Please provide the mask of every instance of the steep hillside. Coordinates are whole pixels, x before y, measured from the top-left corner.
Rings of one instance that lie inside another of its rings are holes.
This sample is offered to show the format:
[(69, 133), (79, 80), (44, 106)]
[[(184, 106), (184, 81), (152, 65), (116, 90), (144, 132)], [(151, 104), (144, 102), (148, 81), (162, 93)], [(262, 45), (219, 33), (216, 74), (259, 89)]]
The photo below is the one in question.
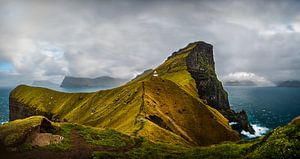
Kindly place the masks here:
[[(176, 52), (161, 65), (155, 69), (147, 72), (124, 85), (115, 89), (100, 91), (92, 93), (64, 93), (42, 88), (23, 86), (19, 86), (11, 92), (10, 99), (10, 120), (13, 120), (33, 115), (43, 115), (54, 121), (65, 121), (103, 128), (111, 128), (132, 136), (142, 136), (154, 142), (165, 142), (184, 145), (208, 145), (230, 140), (239, 140), (239, 135), (229, 126), (229, 121), (235, 121), (239, 123), (238, 130), (244, 129), (251, 132), (251, 127), (248, 122), (246, 112), (236, 113), (231, 110), (228, 103), (227, 94), (223, 88), (215, 73), (213, 57), (212, 46), (203, 42), (195, 42)], [(158, 77), (153, 76), (154, 71), (158, 72)]]

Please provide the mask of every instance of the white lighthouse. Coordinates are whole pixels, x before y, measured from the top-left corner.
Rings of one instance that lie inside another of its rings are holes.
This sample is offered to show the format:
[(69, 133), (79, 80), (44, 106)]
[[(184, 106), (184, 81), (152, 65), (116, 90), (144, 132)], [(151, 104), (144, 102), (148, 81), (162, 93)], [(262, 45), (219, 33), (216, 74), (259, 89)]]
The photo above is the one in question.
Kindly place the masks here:
[(154, 77), (158, 77), (158, 75), (157, 71), (154, 71), (153, 74)]

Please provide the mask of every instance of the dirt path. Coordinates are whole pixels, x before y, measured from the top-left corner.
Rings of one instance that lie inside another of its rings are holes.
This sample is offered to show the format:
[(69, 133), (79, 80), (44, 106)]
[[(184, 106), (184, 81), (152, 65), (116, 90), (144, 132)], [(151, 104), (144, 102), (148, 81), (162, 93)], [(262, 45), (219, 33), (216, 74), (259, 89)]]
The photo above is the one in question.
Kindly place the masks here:
[(119, 148), (100, 146), (94, 146), (89, 144), (80, 136), (76, 130), (72, 130), (71, 133), (71, 146), (70, 151), (61, 151), (47, 150), (35, 149), (31, 151), (25, 152), (0, 152), (0, 159), (31, 159), (84, 159), (89, 159), (94, 150), (95, 151), (102, 151), (121, 152), (125, 152), (135, 147), (139, 147), (142, 143), (138, 143), (134, 145), (130, 144), (124, 147)]

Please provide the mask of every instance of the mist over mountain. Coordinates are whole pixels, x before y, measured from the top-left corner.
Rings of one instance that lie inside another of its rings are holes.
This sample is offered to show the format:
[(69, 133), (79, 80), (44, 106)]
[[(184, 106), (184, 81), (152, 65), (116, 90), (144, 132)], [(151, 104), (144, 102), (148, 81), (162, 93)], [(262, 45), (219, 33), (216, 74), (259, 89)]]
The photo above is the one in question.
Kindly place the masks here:
[(248, 72), (234, 72), (236, 73), (231, 73), (227, 75), (222, 77), (222, 81), (224, 82), (224, 85), (233, 86), (274, 86), (274, 83), (262, 75), (258, 75), (254, 73)]
[(226, 86), (256, 86), (258, 85), (254, 82), (250, 80), (245, 80), (241, 81), (227, 81), (223, 84)]
[(35, 80), (37, 81), (33, 81), (32, 85), (34, 86), (47, 87), (59, 87), (59, 84), (46, 80)]
[(66, 76), (63, 80), (60, 86), (61, 87), (65, 88), (72, 87), (93, 87), (104, 87), (102, 88), (109, 87), (115, 87), (119, 86), (127, 81), (127, 79), (115, 78), (107, 76), (103, 76), (95, 78), (88, 78), (78, 77)]
[(296, 80), (290, 80), (288, 81), (282, 81), (277, 83), (277, 87), (300, 87), (300, 81)]

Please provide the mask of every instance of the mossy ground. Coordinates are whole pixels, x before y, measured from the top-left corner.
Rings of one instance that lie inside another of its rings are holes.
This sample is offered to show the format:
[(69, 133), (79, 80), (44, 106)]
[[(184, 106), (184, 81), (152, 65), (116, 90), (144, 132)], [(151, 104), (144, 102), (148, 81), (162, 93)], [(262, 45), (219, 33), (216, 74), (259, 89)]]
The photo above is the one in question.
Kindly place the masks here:
[(106, 146), (118, 148), (127, 146), (129, 144), (133, 145), (135, 142), (135, 140), (126, 135), (116, 131), (112, 129), (107, 129), (101, 130), (96, 128), (83, 126), (79, 126), (75, 128), (79, 131), (80, 136), (81, 136), (89, 143), (93, 145), (100, 146)]
[(287, 159), (292, 158), (299, 158), (300, 156), (300, 124), (298, 123), (296, 124), (290, 124), (284, 127), (280, 127), (275, 129), (268, 134), (263, 138), (262, 138), (261, 142), (255, 145), (252, 146), (254, 150), (250, 153), (249, 157), (254, 158), (274, 159), (278, 158), (278, 157)]
[(272, 158), (276, 159), (279, 158), (290, 159), (295, 158), (295, 159), (300, 157), (300, 123), (296, 124), (292, 124), (282, 127), (275, 129), (265, 136), (257, 139), (241, 141), (237, 142), (229, 142), (221, 144), (204, 147), (192, 147), (190, 148), (172, 145), (162, 144), (156, 144), (149, 142), (143, 142), (142, 147), (135, 148), (125, 153), (108, 152), (94, 152), (93, 155), (94, 158), (112, 157), (113, 158), (185, 158), (207, 158), (211, 159), (220, 158), (237, 158), (262, 159), (260, 158), (267, 159)]
[(48, 148), (55, 150), (61, 150), (66, 151), (71, 149), (72, 141), (72, 136), (71, 138), (72, 133), (78, 133), (80, 137), (82, 137), (86, 142), (88, 144), (91, 146), (100, 146), (114, 148), (118, 148), (125, 147), (129, 145), (135, 145), (138, 140), (137, 138), (133, 138), (129, 136), (112, 129), (106, 129), (98, 128), (87, 126), (76, 124), (67, 123), (61, 124), (56, 123), (54, 124), (58, 124), (61, 129), (59, 133), (58, 134), (63, 136), (64, 138), (63, 142), (59, 144), (52, 144), (47, 147)]
[(62, 124), (56, 123), (56, 125), (60, 127), (60, 131), (57, 133), (65, 138), (63, 140), (61, 143), (55, 144), (50, 144), (47, 148), (54, 150), (60, 150), (65, 151), (70, 150), (71, 144), (71, 132), (74, 126), (71, 124)]

